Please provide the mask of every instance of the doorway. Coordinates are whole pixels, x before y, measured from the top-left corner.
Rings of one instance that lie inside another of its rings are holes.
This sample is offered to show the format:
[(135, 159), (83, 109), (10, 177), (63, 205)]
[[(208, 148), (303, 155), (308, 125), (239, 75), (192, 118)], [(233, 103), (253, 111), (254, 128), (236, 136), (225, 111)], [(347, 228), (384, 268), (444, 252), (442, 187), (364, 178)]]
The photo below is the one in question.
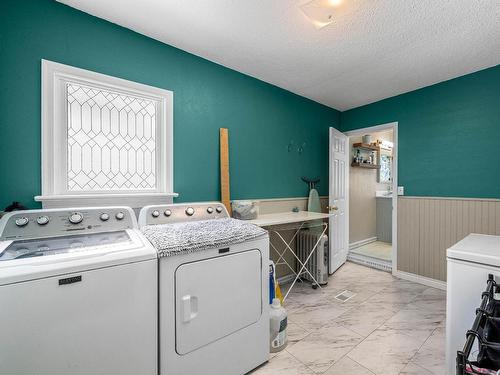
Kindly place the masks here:
[(397, 248), (397, 132), (397, 122), (347, 132), (350, 158), (348, 168), (349, 241), (348, 260), (375, 268), (391, 272), (396, 270)]

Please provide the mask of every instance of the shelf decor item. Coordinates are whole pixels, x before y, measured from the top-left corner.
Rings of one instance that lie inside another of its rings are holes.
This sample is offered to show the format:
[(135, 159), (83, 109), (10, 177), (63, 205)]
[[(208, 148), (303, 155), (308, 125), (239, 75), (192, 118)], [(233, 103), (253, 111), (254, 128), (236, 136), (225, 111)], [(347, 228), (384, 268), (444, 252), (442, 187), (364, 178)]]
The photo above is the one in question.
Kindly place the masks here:
[(372, 136), (370, 135), (364, 135), (362, 138), (362, 142), (366, 144), (371, 144), (372, 140)]

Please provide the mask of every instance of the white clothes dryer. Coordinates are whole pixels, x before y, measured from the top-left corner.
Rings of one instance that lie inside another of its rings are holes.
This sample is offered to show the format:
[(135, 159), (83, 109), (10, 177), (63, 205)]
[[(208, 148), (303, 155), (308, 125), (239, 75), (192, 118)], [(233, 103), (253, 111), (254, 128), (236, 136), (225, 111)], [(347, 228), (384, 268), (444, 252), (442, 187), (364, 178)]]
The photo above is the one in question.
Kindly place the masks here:
[(269, 322), (268, 283), (269, 240), (267, 232), (251, 224), (230, 218), (224, 206), (217, 202), (191, 204), (178, 204), (144, 207), (139, 214), (139, 224), (144, 234), (159, 251), (159, 345), (160, 375), (243, 375), (269, 359)]

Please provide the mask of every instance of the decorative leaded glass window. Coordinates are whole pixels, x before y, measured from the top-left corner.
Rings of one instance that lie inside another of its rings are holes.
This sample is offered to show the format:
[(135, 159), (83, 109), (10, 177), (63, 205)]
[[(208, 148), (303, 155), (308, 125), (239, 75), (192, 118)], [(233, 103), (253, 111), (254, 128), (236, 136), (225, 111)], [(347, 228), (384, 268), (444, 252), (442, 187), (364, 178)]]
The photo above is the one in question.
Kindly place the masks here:
[(102, 204), (129, 204), (135, 207), (169, 201), (175, 194), (172, 190), (172, 143), (173, 95), (170, 91), (43, 60), (42, 65), (42, 106), (43, 110), (42, 119), (42, 196), (35, 198), (42, 201), (45, 207), (61, 206), (63, 200), (71, 200), (73, 205), (88, 205), (90, 201)]
[(155, 167), (155, 156), (156, 136), (155, 131), (156, 103), (152, 100), (74, 83), (66, 83), (67, 110), (67, 146), (68, 158), (67, 167), (68, 191), (119, 190), (156, 190)]

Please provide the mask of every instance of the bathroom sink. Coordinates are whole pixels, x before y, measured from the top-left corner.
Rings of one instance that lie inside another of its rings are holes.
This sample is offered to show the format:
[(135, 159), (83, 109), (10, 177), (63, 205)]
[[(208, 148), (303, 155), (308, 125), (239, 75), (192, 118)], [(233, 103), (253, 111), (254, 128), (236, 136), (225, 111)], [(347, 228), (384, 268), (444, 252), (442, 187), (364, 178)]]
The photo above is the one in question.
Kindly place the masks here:
[(386, 191), (376, 191), (376, 197), (385, 198), (392, 198), (392, 192)]

